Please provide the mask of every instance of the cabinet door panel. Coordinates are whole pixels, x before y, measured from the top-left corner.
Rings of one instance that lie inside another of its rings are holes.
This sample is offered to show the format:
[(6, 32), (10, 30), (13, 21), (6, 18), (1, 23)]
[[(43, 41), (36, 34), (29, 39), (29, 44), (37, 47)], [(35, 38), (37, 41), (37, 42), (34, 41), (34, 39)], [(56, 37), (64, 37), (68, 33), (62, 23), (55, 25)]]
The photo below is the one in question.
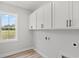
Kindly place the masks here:
[(34, 12), (33, 16), (32, 20), (33, 18), (32, 23), (33, 21), (33, 29), (36, 29), (36, 12)]
[(29, 21), (30, 19), (29, 24), (29, 29), (33, 29), (33, 21), (32, 23), (33, 19), (33, 15), (31, 14), (29, 18), (30, 18)]
[(73, 12), (73, 2), (72, 1), (68, 2), (69, 7), (68, 5), (68, 14), (69, 20), (73, 20), (72, 19), (73, 14), (72, 16)]
[(62, 2), (54, 2), (54, 29), (66, 29), (67, 27), (68, 14), (68, 6), (69, 8), (68, 4), (69, 6), (68, 2), (64, 1), (60, 1)]
[(47, 3), (49, 4), (44, 5), (44, 10), (43, 8), (44, 16), (44, 23), (43, 21), (44, 25), (44, 29), (51, 29), (51, 3)]
[(30, 23), (29, 26), (30, 24), (30, 29), (36, 29), (36, 12), (35, 12), (31, 14), (30, 17)]
[(74, 1), (73, 4), (73, 25), (72, 23), (73, 27), (74, 28), (79, 28), (79, 2), (78, 1)]
[(42, 29), (43, 21), (43, 8), (39, 8), (37, 11), (37, 29)]
[(72, 24), (73, 18), (72, 20), (73, 16), (73, 2), (72, 1), (68, 2), (69, 7), (68, 5), (68, 14), (69, 20), (68, 18), (69, 24), (68, 28), (72, 28), (73, 25)]

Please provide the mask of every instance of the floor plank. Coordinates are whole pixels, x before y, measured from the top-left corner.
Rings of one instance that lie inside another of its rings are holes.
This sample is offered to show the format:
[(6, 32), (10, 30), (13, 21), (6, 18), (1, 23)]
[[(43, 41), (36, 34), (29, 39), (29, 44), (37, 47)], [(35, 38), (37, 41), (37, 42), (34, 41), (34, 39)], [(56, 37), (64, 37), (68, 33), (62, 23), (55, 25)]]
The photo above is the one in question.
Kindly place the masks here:
[(41, 58), (43, 57), (34, 50), (32, 49), (24, 51), (23, 51), (9, 56), (3, 57), (6, 58)]

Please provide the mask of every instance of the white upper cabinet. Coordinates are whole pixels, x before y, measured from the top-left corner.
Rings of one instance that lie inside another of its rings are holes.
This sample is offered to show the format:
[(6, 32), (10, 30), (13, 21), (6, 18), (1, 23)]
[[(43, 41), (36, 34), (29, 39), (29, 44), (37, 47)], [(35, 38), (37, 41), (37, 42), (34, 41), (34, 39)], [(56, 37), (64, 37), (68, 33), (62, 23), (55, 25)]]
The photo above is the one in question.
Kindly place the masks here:
[(35, 11), (35, 12), (30, 15), (30, 29), (51, 29), (51, 3), (47, 3), (49, 4), (46, 3), (46, 4), (42, 6)]
[(43, 7), (40, 7), (37, 11), (37, 29), (43, 29), (44, 28), (43, 19), (44, 21), (43, 11)]
[(32, 14), (30, 17), (30, 28), (33, 29), (79, 29), (79, 2), (77, 1), (53, 1), (55, 2), (48, 3), (44, 5), (39, 8), (33, 13)]
[(36, 29), (36, 11), (34, 12), (30, 15), (30, 18), (29, 21), (30, 19), (29, 24), (29, 29)]
[(73, 20), (72, 25), (74, 29), (79, 29), (79, 1), (74, 1), (73, 4)]
[(43, 8), (44, 20), (43, 18), (44, 29), (51, 29), (51, 3), (49, 3), (45, 5), (44, 4)]
[(32, 13), (29, 17), (29, 29), (32, 29), (33, 28), (32, 19)]
[(72, 29), (73, 25), (72, 23), (73, 21), (73, 2), (71, 1), (67, 3), (69, 4), (68, 12), (68, 18), (69, 16), (68, 23), (68, 27), (66, 28), (71, 29)]
[(47, 3), (49, 4), (46, 4), (39, 8), (37, 14), (37, 29), (51, 29), (51, 3)]
[(74, 2), (70, 1), (71, 2), (67, 1), (69, 2), (63, 1), (64, 2), (60, 1), (62, 2), (54, 2), (54, 7), (51, 8), (54, 8), (54, 14), (51, 16), (54, 16), (53, 22), (54, 20), (53, 24), (53, 26), (54, 24), (53, 29), (79, 29), (79, 2), (77, 1), (72, 1)]
[(71, 2), (63, 1), (59, 2), (61, 1), (57, 2), (54, 2), (53, 6), (54, 5), (52, 8), (54, 8), (53, 14), (54, 13), (52, 16), (54, 16), (53, 21), (54, 21), (53, 24), (54, 22), (53, 26), (54, 24), (53, 28), (56, 29), (66, 29), (70, 27), (68, 26), (71, 26), (69, 23), (70, 20), (73, 20), (69, 18), (73, 17), (70, 15), (72, 15), (71, 11), (72, 5), (71, 7)]

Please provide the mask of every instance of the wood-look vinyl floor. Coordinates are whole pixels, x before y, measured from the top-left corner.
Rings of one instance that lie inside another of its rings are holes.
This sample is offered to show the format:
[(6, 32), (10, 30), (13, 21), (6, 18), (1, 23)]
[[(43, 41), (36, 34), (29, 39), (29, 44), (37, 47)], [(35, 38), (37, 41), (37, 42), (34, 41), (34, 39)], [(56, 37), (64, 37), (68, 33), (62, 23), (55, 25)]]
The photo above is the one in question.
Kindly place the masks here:
[(32, 49), (24, 51), (23, 51), (9, 56), (3, 57), (6, 58), (42, 58), (42, 56)]

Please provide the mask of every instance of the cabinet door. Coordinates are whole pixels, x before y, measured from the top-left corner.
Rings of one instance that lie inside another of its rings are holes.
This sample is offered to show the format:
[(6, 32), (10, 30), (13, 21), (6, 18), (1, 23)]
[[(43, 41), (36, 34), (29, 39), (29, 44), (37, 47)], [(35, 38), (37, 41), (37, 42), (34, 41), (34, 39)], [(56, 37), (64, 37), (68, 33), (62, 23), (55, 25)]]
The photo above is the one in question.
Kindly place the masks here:
[(37, 12), (35, 11), (33, 14), (33, 21), (32, 19), (33, 25), (33, 29), (36, 29), (36, 16)]
[(30, 29), (36, 29), (36, 12), (35, 12), (31, 14), (30, 17)]
[(69, 1), (68, 4), (69, 5), (68, 10), (68, 15), (69, 19), (68, 20), (69, 24), (68, 28), (70, 28), (71, 29), (73, 25), (72, 26), (73, 18), (73, 2), (71, 1)]
[(44, 23), (44, 29), (51, 29), (51, 3), (49, 3), (43, 6), (44, 19), (42, 20), (44, 20), (43, 25)]
[(37, 29), (43, 29), (44, 28), (43, 19), (44, 19), (43, 14), (43, 8), (42, 7), (38, 9), (37, 12)]
[(53, 6), (54, 5), (53, 9), (54, 7), (54, 12), (53, 10), (54, 15), (53, 22), (54, 20), (53, 24), (54, 22), (53, 26), (54, 24), (54, 29), (67, 29), (68, 25), (68, 19), (69, 19), (68, 15), (69, 17), (68, 12), (69, 8), (68, 10), (69, 6), (69, 3), (65, 1), (61, 1), (57, 2), (54, 2)]
[(33, 29), (32, 17), (32, 13), (29, 18), (29, 29)]
[(73, 25), (72, 23), (73, 28), (78, 29), (79, 29), (79, 1), (74, 1), (73, 4), (73, 23), (72, 21)]

